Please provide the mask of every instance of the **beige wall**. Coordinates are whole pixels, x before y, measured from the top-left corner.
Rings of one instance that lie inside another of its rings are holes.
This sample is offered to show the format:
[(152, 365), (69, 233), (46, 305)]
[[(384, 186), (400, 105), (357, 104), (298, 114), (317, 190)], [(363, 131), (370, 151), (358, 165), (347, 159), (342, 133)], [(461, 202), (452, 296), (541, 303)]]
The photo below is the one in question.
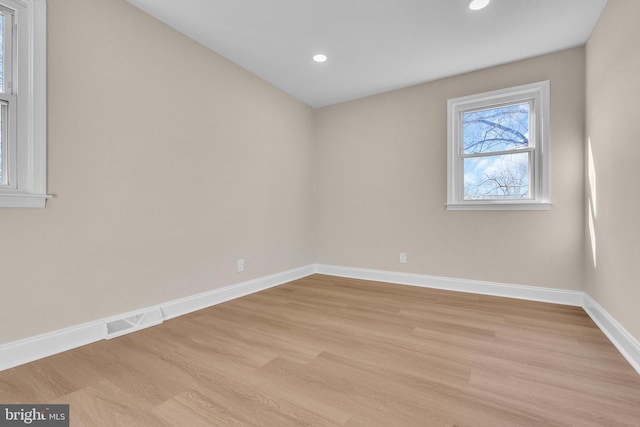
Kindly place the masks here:
[[(48, 190), (56, 196), (44, 210), (0, 209), (0, 248), (1, 294), (0, 344), (29, 336), (185, 296), (312, 263), (309, 242), (312, 231), (311, 201), (313, 110), (121, 0), (48, 0)], [(235, 260), (244, 256), (247, 270), (241, 274), (235, 272)]]
[[(609, 0), (605, 9), (587, 45), (587, 136), (590, 141), (595, 175), (595, 188), (587, 181), (587, 203), (592, 205), (594, 238), (588, 237), (586, 254), (587, 262), (586, 291), (625, 328), (640, 341), (640, 282), (636, 268), (640, 259), (640, 190), (637, 186), (640, 182), (640, 133), (637, 128), (640, 115), (640, 50), (637, 45), (640, 40), (640, 27), (637, 22), (640, 15), (640, 2), (636, 0)], [(595, 246), (595, 261), (592, 253)]]
[[(319, 230), (316, 246), (316, 260), (322, 263), (451, 277), (578, 290), (583, 286), (583, 228), (584, 48), (577, 48), (562, 52), (446, 79), (324, 108), (317, 111), (318, 140), (317, 215)], [(448, 212), (445, 208), (446, 197), (447, 99), (548, 79), (551, 83), (551, 187), (553, 207), (549, 212)], [(408, 264), (399, 264), (400, 251), (408, 252)]]

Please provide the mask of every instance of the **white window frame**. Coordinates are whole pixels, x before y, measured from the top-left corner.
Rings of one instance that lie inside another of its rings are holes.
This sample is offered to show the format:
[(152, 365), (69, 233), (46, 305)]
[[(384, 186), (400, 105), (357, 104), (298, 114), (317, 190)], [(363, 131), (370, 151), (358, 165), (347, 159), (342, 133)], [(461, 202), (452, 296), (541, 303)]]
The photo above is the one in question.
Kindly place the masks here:
[(0, 186), (0, 207), (44, 208), (49, 195), (46, 194), (46, 18), (46, 0), (0, 0), (1, 5), (14, 11), (13, 44), (13, 70), (9, 97), (13, 97), (15, 101), (10, 103), (14, 105), (13, 113), (9, 113), (9, 129), (11, 144), (8, 154), (8, 170), (9, 182), (5, 185)]
[[(447, 210), (549, 210), (551, 206), (550, 197), (550, 148), (549, 137), (550, 109), (549, 104), (550, 84), (548, 80), (524, 85), (456, 98), (448, 100), (448, 150), (447, 185)], [(530, 179), (529, 183), (531, 197), (526, 199), (464, 200), (463, 122), (463, 114), (468, 111), (491, 108), (507, 104), (524, 103), (529, 102), (532, 107), (530, 111)]]

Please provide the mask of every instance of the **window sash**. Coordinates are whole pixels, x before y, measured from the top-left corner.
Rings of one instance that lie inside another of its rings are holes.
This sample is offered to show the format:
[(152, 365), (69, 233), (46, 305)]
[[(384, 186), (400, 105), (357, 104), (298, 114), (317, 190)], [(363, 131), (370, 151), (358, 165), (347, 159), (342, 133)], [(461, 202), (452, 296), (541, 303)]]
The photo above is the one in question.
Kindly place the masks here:
[(17, 124), (16, 115), (16, 96), (0, 93), (0, 105), (2, 106), (0, 119), (2, 122), (0, 147), (1, 151), (2, 173), (2, 181), (0, 185), (0, 189), (17, 189), (17, 151), (16, 128)]
[[(469, 156), (462, 158), (461, 161), (462, 165), (460, 169), (462, 170), (462, 190), (461, 199), (466, 202), (475, 203), (514, 201), (530, 201), (535, 200), (535, 188), (534, 169), (535, 157), (533, 149), (525, 149), (527, 150), (511, 151), (505, 151), (497, 154), (493, 153)], [(515, 154), (527, 154), (527, 183), (528, 193), (527, 197), (495, 197), (473, 198), (467, 198), (466, 193), (464, 178), (464, 159), (470, 159), (500, 157), (506, 155), (513, 155)]]
[(0, 4), (0, 14), (2, 14), (4, 19), (3, 25), (2, 56), (2, 84), (0, 87), (0, 92), (9, 94), (13, 93), (13, 77), (15, 70), (14, 68), (16, 64), (14, 60), (16, 47), (14, 42), (15, 20), (15, 11), (7, 7)]
[(0, 86), (0, 120), (1, 124), (0, 133), (0, 189), (12, 189), (16, 188), (16, 164), (17, 160), (16, 151), (16, 142), (12, 135), (15, 134), (15, 105), (16, 101), (15, 96), (12, 96), (12, 81), (14, 62), (14, 13), (16, 12), (0, 4), (0, 14), (3, 18), (2, 33), (2, 83)]
[(516, 148), (508, 150), (483, 151), (479, 153), (465, 153), (464, 138), (465, 138), (464, 125), (464, 117), (466, 114), (486, 111), (526, 104), (528, 105), (528, 130), (529, 134), (527, 148), (535, 148), (535, 112), (534, 101), (533, 97), (528, 99), (522, 99), (511, 102), (498, 103), (490, 105), (486, 105), (481, 108), (472, 108), (460, 110), (458, 119), (460, 128), (459, 127), (458, 150), (459, 154), (465, 156), (475, 154), (494, 153), (492, 152), (523, 150), (520, 148)]
[[(524, 98), (511, 102), (503, 102), (490, 105), (486, 105), (481, 108), (477, 108), (461, 110), (458, 115), (459, 130), (456, 143), (459, 160), (457, 185), (458, 199), (465, 202), (478, 203), (497, 201), (528, 201), (535, 200), (535, 191), (536, 173), (535, 169), (536, 145), (535, 123), (536, 113), (536, 106), (534, 98)], [(495, 151), (485, 151), (477, 153), (465, 153), (464, 141), (465, 137), (464, 126), (464, 115), (469, 113), (493, 110), (506, 107), (525, 104), (529, 105), (528, 121), (529, 133), (528, 144), (526, 148)], [(527, 173), (528, 185), (528, 197), (514, 197), (510, 198), (490, 197), (475, 199), (467, 198), (466, 195), (464, 178), (465, 172), (464, 160), (469, 158), (492, 157), (496, 157), (504, 155), (511, 155), (521, 153), (528, 153), (528, 169)]]

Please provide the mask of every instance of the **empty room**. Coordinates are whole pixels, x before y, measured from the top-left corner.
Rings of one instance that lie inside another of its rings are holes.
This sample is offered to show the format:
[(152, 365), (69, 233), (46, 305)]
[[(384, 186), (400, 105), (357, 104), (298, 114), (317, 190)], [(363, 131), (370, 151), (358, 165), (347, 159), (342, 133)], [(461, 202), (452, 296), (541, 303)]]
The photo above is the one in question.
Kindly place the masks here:
[(640, 426), (640, 282), (634, 265), (640, 261), (640, 167), (640, 139), (636, 121), (640, 119), (640, 0), (245, 0), (0, 0), (0, 426), (500, 426)]

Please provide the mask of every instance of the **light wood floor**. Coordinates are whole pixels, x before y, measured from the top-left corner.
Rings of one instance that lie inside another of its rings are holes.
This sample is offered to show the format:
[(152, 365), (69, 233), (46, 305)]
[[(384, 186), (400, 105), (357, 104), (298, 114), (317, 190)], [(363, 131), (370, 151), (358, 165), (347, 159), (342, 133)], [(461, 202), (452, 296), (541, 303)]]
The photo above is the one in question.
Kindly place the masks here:
[(301, 280), (175, 319), (155, 327), (109, 341), (103, 341), (0, 373), (0, 403), (70, 403), (72, 426), (225, 426), (230, 425), (281, 426), (494, 426), (640, 426), (640, 377), (580, 308), (315, 275)]

